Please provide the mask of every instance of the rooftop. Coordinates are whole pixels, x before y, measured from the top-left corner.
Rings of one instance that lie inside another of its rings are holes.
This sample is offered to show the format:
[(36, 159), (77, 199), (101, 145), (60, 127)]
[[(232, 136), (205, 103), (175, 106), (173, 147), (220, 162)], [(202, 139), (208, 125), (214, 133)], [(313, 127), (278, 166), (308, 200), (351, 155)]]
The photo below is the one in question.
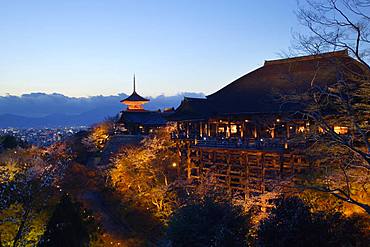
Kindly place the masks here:
[(177, 109), (173, 116), (173, 120), (191, 120), (208, 118), (212, 116), (239, 114), (273, 113), (290, 112), (301, 109), (303, 104), (283, 102), (279, 101), (282, 95), (290, 93), (299, 94), (308, 90), (313, 83), (320, 86), (329, 85), (336, 82), (338, 78), (338, 70), (345, 68), (354, 68), (358, 64), (357, 60), (351, 58), (346, 50), (331, 52), (314, 55), (267, 61), (263, 66), (245, 75), (230, 83), (221, 89), (203, 99), (185, 98)]

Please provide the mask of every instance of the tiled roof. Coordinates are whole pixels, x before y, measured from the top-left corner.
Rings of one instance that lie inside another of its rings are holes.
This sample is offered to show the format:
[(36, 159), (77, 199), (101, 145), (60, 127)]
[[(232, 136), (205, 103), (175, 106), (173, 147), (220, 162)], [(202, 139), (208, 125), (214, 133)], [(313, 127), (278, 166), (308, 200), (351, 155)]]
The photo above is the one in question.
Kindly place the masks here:
[(177, 109), (172, 117), (173, 120), (184, 120), (208, 118), (210, 116), (230, 114), (239, 114), (243, 113), (247, 114), (260, 113), (277, 113), (285, 111), (293, 111), (298, 110), (297, 107), (303, 107), (296, 104), (283, 103), (276, 99), (283, 94), (304, 92), (310, 88), (312, 83), (323, 86), (337, 82), (339, 68), (355, 65), (357, 61), (350, 57), (346, 51), (339, 51), (310, 56), (299, 57), (270, 61), (266, 61), (263, 66), (239, 78), (218, 91), (208, 96), (204, 99), (185, 98)]

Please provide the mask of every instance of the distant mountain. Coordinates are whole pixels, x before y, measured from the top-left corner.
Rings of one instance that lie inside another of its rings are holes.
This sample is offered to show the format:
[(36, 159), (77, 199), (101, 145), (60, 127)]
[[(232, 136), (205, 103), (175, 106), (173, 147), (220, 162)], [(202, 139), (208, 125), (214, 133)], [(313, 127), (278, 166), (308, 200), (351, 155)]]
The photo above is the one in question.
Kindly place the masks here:
[[(116, 116), (124, 107), (119, 101), (128, 96), (124, 94), (109, 96), (77, 97), (70, 97), (59, 94), (31, 93), (18, 96), (0, 96), (0, 128), (10, 127), (23, 128), (56, 127), (86, 125), (90, 125), (103, 120), (108, 117)], [(155, 97), (150, 97), (150, 102), (146, 105), (146, 109), (153, 110), (163, 109), (169, 107), (177, 107), (180, 103), (184, 96), (191, 97), (204, 97), (204, 94), (198, 93), (181, 93), (174, 96), (166, 96), (162, 95)]]

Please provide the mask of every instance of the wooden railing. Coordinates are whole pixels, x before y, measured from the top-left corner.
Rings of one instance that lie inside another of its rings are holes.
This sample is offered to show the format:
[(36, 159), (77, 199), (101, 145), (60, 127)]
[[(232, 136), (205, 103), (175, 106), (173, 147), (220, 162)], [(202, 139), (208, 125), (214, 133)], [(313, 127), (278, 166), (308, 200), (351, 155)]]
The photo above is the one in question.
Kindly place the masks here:
[(182, 135), (172, 134), (171, 138), (175, 140), (185, 140), (190, 142), (192, 146), (203, 147), (225, 148), (232, 149), (246, 149), (269, 150), (282, 150), (288, 148), (287, 139), (285, 138), (262, 138), (258, 139), (252, 138), (247, 138), (243, 139), (237, 138), (222, 138), (208, 137), (200, 138), (195, 136), (187, 135)]
[(274, 139), (270, 138), (252, 139), (246, 139), (244, 140), (232, 138), (226, 139), (205, 139), (195, 140), (193, 145), (201, 147), (213, 147), (220, 148), (243, 149), (256, 149), (261, 150), (265, 149), (282, 150), (287, 147), (285, 139), (274, 138)]

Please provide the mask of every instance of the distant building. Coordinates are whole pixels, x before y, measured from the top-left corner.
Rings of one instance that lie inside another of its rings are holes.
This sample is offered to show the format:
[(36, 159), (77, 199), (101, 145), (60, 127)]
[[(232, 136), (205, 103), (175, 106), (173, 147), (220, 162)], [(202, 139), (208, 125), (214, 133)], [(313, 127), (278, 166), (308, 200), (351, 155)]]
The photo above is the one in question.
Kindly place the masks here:
[(121, 130), (124, 134), (135, 135), (146, 135), (150, 133), (155, 129), (162, 126), (166, 125), (167, 121), (164, 116), (168, 113), (164, 112), (158, 111), (149, 111), (144, 109), (144, 104), (149, 102), (150, 100), (143, 97), (139, 95), (136, 91), (136, 82), (134, 74), (133, 83), (133, 93), (128, 97), (120, 101), (122, 103), (126, 105), (127, 109), (120, 112), (118, 121), (118, 125)]

